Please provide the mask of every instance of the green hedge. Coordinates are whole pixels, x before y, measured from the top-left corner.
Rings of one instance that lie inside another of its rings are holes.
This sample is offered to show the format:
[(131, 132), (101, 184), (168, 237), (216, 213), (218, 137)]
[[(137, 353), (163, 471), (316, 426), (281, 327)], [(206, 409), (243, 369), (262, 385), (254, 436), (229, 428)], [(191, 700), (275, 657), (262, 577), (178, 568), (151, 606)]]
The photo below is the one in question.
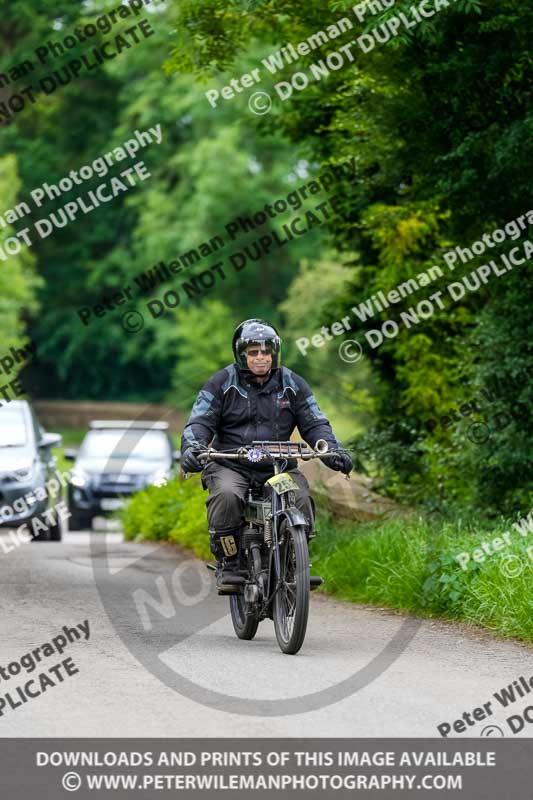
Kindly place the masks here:
[[(526, 549), (533, 544), (533, 524), (529, 534), (523, 538), (517, 531), (510, 536), (511, 544), (502, 551), (487, 555), (482, 564), (470, 559), (465, 571), (455, 558), (460, 552), (471, 552), (511, 528), (512, 520), (502, 520), (497, 524), (484, 521), (478, 524), (412, 515), (355, 527), (349, 523), (338, 524), (329, 516), (323, 516), (318, 536), (312, 543), (313, 572), (324, 577), (326, 590), (345, 600), (389, 607), (433, 617), (439, 616), (484, 626), (502, 635), (533, 641), (533, 564)], [(514, 578), (508, 575), (502, 562), (506, 556), (514, 556), (512, 567), (522, 570)]]
[(200, 558), (211, 559), (205, 509), (206, 492), (202, 489), (199, 476), (194, 476), (185, 481), (177, 478), (161, 488), (150, 487), (136, 494), (127, 508), (121, 515), (124, 527), (124, 534), (127, 539), (146, 539), (171, 541), (193, 550)]
[[(502, 635), (533, 641), (533, 565), (526, 551), (533, 542), (533, 531), (524, 537), (513, 531), (510, 546), (478, 563), (471, 559), (467, 571), (461, 568), (455, 557), (460, 552), (469, 552), (511, 528), (512, 521), (468, 523), (414, 515), (365, 524), (335, 521), (326, 510), (321, 509), (317, 521), (318, 536), (310, 544), (312, 573), (321, 575), (326, 583), (321, 590), (345, 600), (404, 610), (432, 617), (438, 616), (465, 621), (484, 626)], [(137, 494), (122, 516), (126, 539), (150, 539), (171, 541), (193, 550), (198, 557), (211, 561), (205, 511), (205, 494), (198, 475), (186, 481), (178, 479), (161, 488), (151, 487)], [(508, 577), (502, 569), (502, 557), (511, 555), (517, 557), (522, 571), (515, 577)]]

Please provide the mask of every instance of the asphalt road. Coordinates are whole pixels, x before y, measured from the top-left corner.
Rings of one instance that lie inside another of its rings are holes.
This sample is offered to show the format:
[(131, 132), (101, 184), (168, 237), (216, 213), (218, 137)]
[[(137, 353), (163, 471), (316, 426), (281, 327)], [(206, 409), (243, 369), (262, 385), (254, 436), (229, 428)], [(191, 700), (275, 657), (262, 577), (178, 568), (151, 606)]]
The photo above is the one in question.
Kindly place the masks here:
[[(240, 642), (233, 633), (227, 601), (213, 591), (211, 573), (173, 546), (123, 542), (120, 532), (69, 533), (62, 543), (30, 543), (0, 554), (1, 605), (0, 666), (5, 666), (60, 634), (62, 627), (90, 621), (90, 640), (70, 643), (62, 656), (45, 658), (34, 674), (70, 656), (80, 671), (13, 710), (8, 707), (0, 718), (0, 736), (261, 736), (440, 737), (436, 727), (492, 700), (493, 715), (468, 727), (462, 736), (494, 735), (493, 724), (512, 737), (505, 719), (528, 706), (528, 694), (505, 710), (492, 695), (523, 675), (527, 681), (533, 674), (533, 649), (513, 643), (494, 640), (485, 633), (438, 621), (423, 621), (378, 609), (356, 606), (313, 593), (308, 631), (304, 647), (297, 656), (284, 656), (278, 649), (271, 621), (262, 622), (253, 642)], [(33, 676), (22, 672), (17, 678), (0, 679), (0, 697)], [(187, 690), (176, 691), (151, 672), (167, 676), (177, 674)], [(357, 674), (362, 688), (347, 692), (337, 686)], [(527, 723), (519, 735), (532, 736), (533, 725)], [(216, 691), (217, 709), (204, 704)], [(249, 713), (252, 698), (263, 713)], [(150, 605), (143, 602), (149, 597), (157, 599)]]

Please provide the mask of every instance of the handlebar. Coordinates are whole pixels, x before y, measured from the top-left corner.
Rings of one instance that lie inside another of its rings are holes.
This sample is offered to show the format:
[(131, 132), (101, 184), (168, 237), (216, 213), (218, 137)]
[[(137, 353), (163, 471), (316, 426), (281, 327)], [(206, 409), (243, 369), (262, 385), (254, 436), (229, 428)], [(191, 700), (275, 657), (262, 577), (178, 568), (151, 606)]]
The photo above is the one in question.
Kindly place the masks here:
[(330, 450), (327, 442), (322, 439), (316, 442), (314, 450), (309, 448), (305, 442), (274, 442), (270, 441), (254, 442), (250, 445), (239, 448), (237, 452), (217, 451), (211, 448), (204, 450), (194, 450), (200, 461), (206, 461), (219, 459), (245, 459), (253, 463), (268, 459), (273, 460), (285, 460), (293, 458), (304, 460), (310, 460), (316, 458), (332, 457), (344, 451), (342, 449)]

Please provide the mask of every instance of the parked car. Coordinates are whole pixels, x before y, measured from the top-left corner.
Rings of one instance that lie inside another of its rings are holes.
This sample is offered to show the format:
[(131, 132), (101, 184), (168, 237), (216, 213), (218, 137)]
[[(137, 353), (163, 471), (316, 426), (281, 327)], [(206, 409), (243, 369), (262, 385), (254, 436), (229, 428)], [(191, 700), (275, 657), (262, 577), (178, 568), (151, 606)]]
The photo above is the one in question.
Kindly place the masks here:
[[(61, 541), (61, 523), (57, 515), (49, 515), (50, 519), (55, 519), (55, 524), (45, 523), (41, 515), (53, 504), (46, 485), (52, 478), (56, 464), (56, 460), (52, 453), (52, 448), (61, 445), (63, 439), (59, 434), (44, 432), (29, 402), (24, 400), (14, 400), (0, 408), (0, 526), (13, 528), (22, 526), (25, 522), (34, 540)], [(33, 534), (31, 521), (41, 516), (41, 525), (34, 528), (40, 532)], [(41, 529), (46, 524), (46, 531)]]
[(69, 526), (71, 530), (91, 528), (93, 517), (122, 508), (135, 492), (152, 485), (163, 485), (173, 473), (175, 463), (179, 458), (179, 452), (174, 451), (166, 422), (146, 421), (92, 421), (79, 451), (67, 449), (63, 452), (66, 459), (74, 460), (68, 487), (68, 498), (70, 515)]

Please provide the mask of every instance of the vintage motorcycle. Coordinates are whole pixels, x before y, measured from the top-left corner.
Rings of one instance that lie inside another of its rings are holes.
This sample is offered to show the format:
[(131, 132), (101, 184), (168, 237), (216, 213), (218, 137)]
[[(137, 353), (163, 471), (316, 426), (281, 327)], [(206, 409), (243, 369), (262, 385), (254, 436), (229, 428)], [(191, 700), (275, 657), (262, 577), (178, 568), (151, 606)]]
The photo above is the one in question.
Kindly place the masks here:
[[(234, 452), (221, 452), (208, 448), (197, 453), (202, 461), (221, 459), (239, 459), (253, 463), (270, 460), (274, 469), (274, 475), (262, 484), (251, 483), (244, 511), (245, 523), (241, 531), (236, 559), (237, 566), (232, 573), (225, 575), (218, 594), (229, 594), (231, 616), (236, 634), (241, 639), (252, 640), (262, 619), (273, 619), (276, 636), (280, 649), (287, 654), (296, 654), (302, 646), (307, 628), (310, 592), (323, 583), (322, 577), (310, 576), (308, 544), (310, 532), (306, 517), (295, 507), (295, 494), (300, 488), (289, 472), (284, 472), (288, 459), (307, 460), (332, 456), (343, 450), (329, 450), (326, 440), (319, 440), (313, 450), (304, 442), (283, 441), (279, 442), (257, 441)], [(215, 564), (206, 564), (208, 569), (215, 570)]]

